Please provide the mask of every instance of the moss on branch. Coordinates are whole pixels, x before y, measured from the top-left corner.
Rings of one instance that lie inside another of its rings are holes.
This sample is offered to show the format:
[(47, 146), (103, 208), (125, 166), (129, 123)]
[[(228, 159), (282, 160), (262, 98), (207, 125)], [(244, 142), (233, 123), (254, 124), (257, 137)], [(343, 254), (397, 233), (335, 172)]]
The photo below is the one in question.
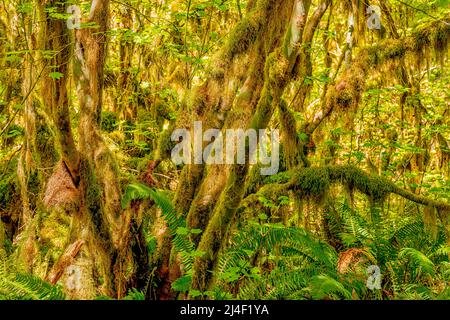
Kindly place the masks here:
[[(450, 212), (450, 204), (443, 201), (431, 199), (421, 195), (415, 194), (402, 188), (386, 178), (376, 175), (368, 173), (354, 166), (347, 165), (341, 166), (329, 166), (302, 168), (292, 172), (292, 177), (289, 182), (283, 181), (280, 183), (269, 184), (264, 186), (258, 191), (257, 195), (262, 195), (271, 198), (271, 195), (278, 195), (283, 192), (286, 193), (290, 190), (294, 191), (302, 197), (308, 197), (321, 198), (327, 193), (332, 184), (339, 183), (349, 188), (349, 190), (357, 190), (369, 197), (370, 200), (377, 202), (384, 200), (390, 194), (396, 194), (406, 199), (421, 205), (435, 208), (442, 212)], [(243, 204), (250, 204), (254, 198), (254, 194), (244, 199)]]

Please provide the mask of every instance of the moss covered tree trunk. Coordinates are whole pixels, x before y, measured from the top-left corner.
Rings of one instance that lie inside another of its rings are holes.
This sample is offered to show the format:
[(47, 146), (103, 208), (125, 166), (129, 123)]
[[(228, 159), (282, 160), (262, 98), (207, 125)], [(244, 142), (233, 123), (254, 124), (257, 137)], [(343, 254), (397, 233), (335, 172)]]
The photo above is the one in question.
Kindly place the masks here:
[[(245, 18), (241, 20), (231, 33), (228, 40), (214, 58), (209, 71), (207, 81), (199, 87), (193, 89), (187, 106), (191, 111), (190, 118), (181, 113), (175, 126), (192, 128), (193, 121), (202, 120), (203, 130), (214, 128), (243, 128), (261, 129), (266, 128), (274, 112), (280, 104), (285, 86), (298, 70), (308, 70), (307, 54), (299, 55), (299, 49), (302, 44), (311, 42), (318, 24), (331, 1), (322, 1), (308, 19), (309, 10), (311, 5), (309, 1), (284, 1), (260, 0), (250, 4)], [(200, 251), (206, 252), (206, 256), (195, 259), (192, 288), (198, 290), (206, 290), (209, 284), (208, 270), (213, 269), (219, 248), (244, 193), (248, 174), (248, 165), (232, 165), (225, 169), (218, 165), (204, 166), (200, 164), (187, 165), (183, 170), (175, 201), (180, 213), (186, 214), (189, 227), (203, 229), (202, 236), (193, 238)], [(165, 143), (159, 148), (164, 151)], [(168, 153), (159, 152), (163, 155)]]
[(75, 226), (71, 236), (86, 242), (79, 255), (72, 265), (75, 272), (79, 274), (79, 280), (74, 289), (76, 295), (93, 297), (97, 293), (96, 288), (101, 288), (100, 293), (121, 297), (126, 289), (125, 270), (131, 254), (129, 246), (129, 229), (131, 221), (131, 211), (123, 213), (120, 203), (119, 173), (114, 157), (105, 144), (100, 132), (100, 126), (102, 106), (104, 62), (105, 64), (109, 10), (109, 0), (97, 0), (92, 2), (90, 12), (87, 21), (97, 24), (95, 28), (85, 28), (75, 31), (74, 75), (80, 104), (79, 147), (81, 158), (79, 174), (80, 210), (75, 217)]

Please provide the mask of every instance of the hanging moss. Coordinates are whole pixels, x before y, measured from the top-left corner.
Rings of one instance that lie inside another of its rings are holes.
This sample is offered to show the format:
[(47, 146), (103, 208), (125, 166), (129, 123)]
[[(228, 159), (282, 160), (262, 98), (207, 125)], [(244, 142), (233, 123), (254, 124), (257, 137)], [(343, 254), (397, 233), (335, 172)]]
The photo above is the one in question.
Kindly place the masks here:
[(407, 47), (404, 41), (400, 40), (386, 40), (386, 42), (383, 46), (382, 48), (383, 58), (386, 59), (395, 59), (403, 57), (406, 53), (407, 49)]
[(57, 210), (59, 209), (49, 212), (37, 211), (37, 220), (38, 246), (42, 256), (47, 256), (48, 262), (51, 267), (55, 263), (63, 252), (67, 244), (69, 237), (70, 231), (71, 217), (67, 214), (65, 210)]
[(244, 181), (246, 174), (248, 168), (244, 165), (234, 166), (231, 172), (223, 192), (220, 197), (219, 201), (216, 205), (205, 231), (198, 246), (199, 251), (205, 252), (204, 256), (198, 257), (195, 261), (192, 282), (192, 289), (203, 290), (207, 289), (212, 275), (207, 271), (212, 269), (223, 239), (227, 231), (227, 227), (232, 219), (239, 205), (244, 189)]
[(435, 208), (430, 206), (426, 206), (423, 210), (423, 218), (425, 229), (426, 231), (430, 233), (433, 239), (437, 238), (438, 231), (437, 216), (436, 210)]
[(450, 204), (442, 201), (430, 199), (410, 192), (398, 186), (394, 183), (387, 179), (374, 174), (369, 174), (354, 166), (348, 165), (342, 166), (327, 166), (301, 169), (295, 174), (290, 182), (288, 188), (296, 191), (305, 196), (318, 196), (325, 195), (332, 183), (338, 183), (346, 186), (351, 190), (356, 190), (368, 196), (369, 200), (375, 202), (382, 203), (388, 194), (393, 193), (401, 196), (409, 200), (426, 206), (430, 206), (443, 211), (450, 210)]
[(431, 30), (429, 29), (425, 29), (424, 27), (424, 29), (416, 31), (413, 35), (412, 48), (414, 51), (419, 52), (420, 51), (431, 44), (430, 38)]
[(443, 52), (447, 49), (449, 41), (450, 33), (450, 28), (448, 24), (441, 23), (436, 26), (435, 32), (434, 32), (432, 41), (435, 49), (441, 52)]

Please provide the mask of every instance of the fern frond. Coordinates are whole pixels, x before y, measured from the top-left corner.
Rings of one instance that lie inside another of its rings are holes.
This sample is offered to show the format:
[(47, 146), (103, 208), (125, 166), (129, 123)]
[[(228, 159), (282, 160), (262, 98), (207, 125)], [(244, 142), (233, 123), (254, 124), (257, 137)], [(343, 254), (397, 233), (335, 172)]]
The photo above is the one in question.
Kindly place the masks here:
[(324, 275), (319, 275), (312, 278), (310, 282), (311, 294), (312, 298), (315, 299), (333, 298), (337, 297), (347, 299), (351, 299), (352, 297), (350, 292), (344, 287), (342, 283), (328, 276)]
[(127, 186), (126, 190), (121, 202), (122, 206), (122, 209), (124, 209), (128, 206), (131, 201), (148, 199), (152, 197), (152, 194), (154, 190), (143, 184), (131, 184)]
[(169, 232), (172, 237), (172, 242), (176, 251), (181, 254), (182, 262), (186, 271), (192, 270), (194, 260), (192, 253), (196, 248), (186, 235), (176, 233), (181, 228), (186, 228), (186, 220), (179, 214), (176, 211), (169, 196), (167, 191), (151, 188), (143, 184), (137, 183), (128, 185), (128, 186), (122, 199), (122, 207), (125, 208), (129, 205), (131, 201), (137, 200), (152, 199), (161, 210), (163, 216), (167, 224)]
[(399, 253), (398, 258), (401, 259), (407, 259), (412, 262), (418, 269), (418, 271), (422, 271), (422, 272), (427, 274), (434, 275), (435, 271), (435, 266), (434, 264), (426, 255), (419, 251), (415, 249), (411, 248), (403, 248)]
[(11, 300), (64, 300), (65, 296), (60, 287), (52, 285), (36, 276), (28, 274), (18, 273), (13, 267), (8, 258), (3, 250), (0, 250), (0, 299)]

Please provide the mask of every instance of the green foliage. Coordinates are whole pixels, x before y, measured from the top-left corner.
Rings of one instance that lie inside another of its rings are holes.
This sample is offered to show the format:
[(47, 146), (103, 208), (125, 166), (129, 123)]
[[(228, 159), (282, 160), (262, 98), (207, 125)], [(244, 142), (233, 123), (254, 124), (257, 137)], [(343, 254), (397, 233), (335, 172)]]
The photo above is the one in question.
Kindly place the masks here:
[(125, 300), (145, 300), (145, 294), (138, 290), (134, 288), (132, 288), (132, 289), (128, 291), (128, 294), (122, 299)]
[(0, 250), (0, 299), (9, 300), (64, 300), (65, 296), (61, 289), (57, 286), (52, 285), (43, 280), (38, 277), (28, 274), (21, 273), (17, 271), (3, 250)]
[[(285, 59), (277, 56), (289, 47), (293, 30), (288, 22), (293, 8), (278, 0), (111, 1), (110, 9), (100, 13), (109, 23), (107, 52), (97, 51), (107, 57), (105, 66), (96, 63), (100, 78), (92, 74), (95, 55), (87, 45), (76, 51), (87, 58), (85, 68), (74, 73), (68, 72), (71, 31), (60, 28), (69, 16), (63, 9), (69, 4), (81, 5), (84, 18), (88, 18), (91, 2), (57, 2), (37, 8), (35, 3), (4, 0), (0, 26), (0, 96), (0, 243), (12, 253), (23, 230), (32, 230), (22, 213), (37, 217), (34, 265), (39, 272), (56, 262), (66, 242), (67, 230), (57, 229), (63, 214), (68, 226), (76, 225), (78, 215), (51, 208), (47, 213), (41, 204), (54, 164), (63, 159), (73, 177), (72, 181), (87, 196), (79, 203), (92, 214), (94, 232), (103, 236), (105, 250), (94, 251), (96, 240), (87, 247), (95, 265), (104, 263), (102, 254), (114, 248), (111, 279), (142, 280), (141, 270), (158, 270), (148, 278), (149, 287), (166, 274), (153, 265), (136, 267), (135, 261), (147, 261), (147, 253), (159, 263), (170, 255), (170, 264), (181, 262), (181, 277), (172, 283), (172, 289), (195, 298), (234, 299), (450, 299), (449, 224), (450, 209), (448, 91), (450, 76), (447, 59), (450, 29), (448, 0), (418, 0), (386, 2), (381, 32), (359, 28), (353, 29), (354, 50), (338, 49), (346, 37), (347, 6), (331, 6), (317, 22), (318, 28), (304, 27), (311, 40), (298, 45), (300, 55), (285, 73)], [(249, 175), (241, 166), (205, 168), (175, 166), (168, 161), (175, 142), (170, 139), (174, 128), (190, 127), (192, 120), (202, 120), (209, 128), (247, 127), (256, 105), (263, 106), (266, 125), (287, 129), (281, 136), (281, 172), (264, 178), (259, 174), (260, 165), (251, 166)], [(35, 277), (19, 273), (7, 259), (0, 255), (0, 298), (23, 299), (59, 298), (57, 289)], [(200, 219), (208, 231), (201, 252), (190, 239), (199, 239), (200, 229), (190, 229), (169, 192), (134, 183), (148, 167), (149, 159), (162, 160), (154, 174), (160, 189), (187, 188), (185, 200), (205, 201)], [(75, 154), (97, 134), (103, 136), (93, 146), (111, 150), (117, 157), (117, 172), (104, 183), (85, 163), (86, 156), (97, 162), (100, 149), (82, 157), (80, 168), (69, 159), (63, 144), (73, 138)], [(121, 230), (124, 242), (112, 243), (118, 230), (111, 224), (122, 216), (108, 213), (117, 206), (102, 200), (109, 187), (106, 182), (126, 187), (121, 205), (124, 211), (131, 205), (132, 223)], [(192, 289), (194, 260), (204, 256), (212, 270), (200, 270), (201, 275), (213, 274), (212, 284), (205, 293)], [(368, 264), (379, 265), (383, 276), (382, 290), (369, 290), (366, 285)], [(154, 204), (160, 208), (167, 227), (158, 234), (150, 232), (154, 218), (147, 207)], [(86, 96), (75, 80), (78, 72), (86, 77), (79, 85), (98, 90), (99, 95)], [(307, 1), (308, 25), (317, 9), (318, 2)], [(132, 288), (124, 299), (141, 300), (145, 294)], [(161, 239), (170, 238), (172, 253), (158, 247)], [(120, 245), (140, 244), (144, 237), (146, 247), (131, 251)], [(46, 254), (50, 242), (62, 243), (51, 256)], [(345, 202), (335, 190), (343, 185), (348, 198)], [(81, 24), (93, 32), (99, 27), (94, 21)], [(365, 3), (360, 8), (358, 23), (364, 23)], [(61, 107), (69, 112), (67, 119), (59, 119)], [(272, 107), (278, 103), (282, 108), (272, 118)], [(81, 92), (87, 105), (94, 104), (99, 110), (86, 110)], [(290, 140), (304, 147), (300, 156)], [(94, 119), (92, 133), (82, 129)], [(48, 103), (51, 94), (56, 97), (56, 103)], [(284, 83), (275, 89), (274, 82)]]
[(202, 231), (195, 229), (191, 230), (187, 228), (185, 219), (177, 213), (166, 191), (154, 189), (142, 184), (130, 184), (126, 189), (125, 193), (122, 199), (122, 207), (125, 208), (133, 201), (137, 200), (152, 199), (161, 210), (164, 218), (168, 226), (174, 248), (181, 254), (184, 268), (187, 271), (191, 270), (193, 263), (194, 257), (200, 253), (196, 251), (193, 244), (188, 237), (190, 233), (198, 233)]
[[(337, 253), (333, 248), (303, 229), (291, 227), (286, 227), (281, 224), (251, 222), (234, 235), (231, 246), (221, 256), (216, 275), (224, 287), (230, 286), (239, 289), (238, 298), (243, 299), (287, 299), (295, 297), (297, 299), (306, 299), (319, 296), (333, 296), (334, 289), (344, 297), (348, 297), (347, 291), (334, 283), (338, 281), (332, 278), (336, 275)], [(318, 282), (321, 278), (317, 278), (321, 272), (328, 273), (327, 278), (329, 282), (323, 287), (318, 286)], [(271, 270), (264, 271), (270, 264)], [(256, 260), (256, 264), (249, 263)]]
[(351, 299), (351, 294), (343, 285), (343, 284), (332, 278), (328, 276), (324, 275), (319, 275), (311, 278), (310, 283), (311, 297), (314, 299), (323, 299), (329, 297), (333, 298), (337, 297), (345, 299)]
[[(381, 220), (373, 218), (369, 210), (363, 214), (351, 209), (346, 201), (337, 208), (337, 215), (332, 215), (328, 222), (333, 234), (342, 241), (344, 247), (337, 250), (316, 236), (299, 227), (287, 227), (278, 223), (271, 223), (268, 218), (248, 222), (233, 234), (231, 242), (220, 258), (218, 267), (215, 271), (219, 293), (230, 294), (239, 299), (378, 299), (442, 299), (448, 296), (448, 287), (436, 285), (436, 279), (441, 283), (448, 281), (450, 264), (448, 259), (449, 247), (445, 242), (445, 237), (441, 228), (435, 239), (426, 231), (420, 215), (390, 218), (383, 214)], [(383, 291), (370, 291), (366, 284), (368, 277), (366, 270), (369, 265), (377, 265), (381, 269)], [(360, 256), (343, 269), (339, 265), (345, 265), (345, 257), (356, 256), (351, 250)]]
[(115, 113), (111, 112), (102, 112), (101, 123), (101, 129), (107, 132), (110, 132), (114, 131), (117, 127), (118, 123), (117, 115)]
[[(436, 237), (428, 232), (422, 220), (422, 216), (412, 212), (416, 206), (409, 206), (409, 215), (391, 217), (384, 212), (382, 220), (373, 220), (364, 216), (359, 212), (351, 210), (346, 202), (339, 209), (342, 231), (339, 236), (347, 246), (364, 249), (371, 259), (371, 263), (379, 266), (383, 275), (383, 284), (388, 299), (436, 299), (438, 295), (445, 294), (447, 287), (435, 287), (436, 282), (430, 279), (439, 279), (445, 283), (447, 266), (449, 257), (447, 253), (449, 249), (444, 231), (441, 226)], [(369, 217), (371, 213), (366, 213)]]
[(172, 289), (179, 292), (188, 292), (190, 288), (192, 280), (192, 276), (188, 274), (179, 278), (172, 283)]
[(400, 259), (405, 259), (413, 264), (414, 271), (418, 273), (423, 273), (428, 274), (433, 277), (435, 273), (435, 266), (433, 262), (424, 254), (416, 249), (410, 248), (404, 248), (399, 252), (398, 257)]

